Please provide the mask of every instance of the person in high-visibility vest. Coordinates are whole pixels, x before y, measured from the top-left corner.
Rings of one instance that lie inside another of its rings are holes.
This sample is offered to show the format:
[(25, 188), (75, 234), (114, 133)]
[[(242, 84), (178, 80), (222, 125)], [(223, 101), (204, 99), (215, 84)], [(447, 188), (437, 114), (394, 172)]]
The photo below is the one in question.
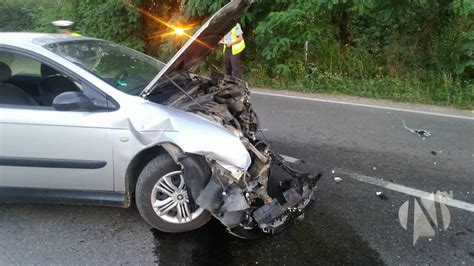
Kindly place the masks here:
[(74, 27), (74, 22), (66, 20), (60, 20), (52, 22), (53, 25), (57, 27), (59, 33), (74, 36), (81, 36), (79, 33), (72, 31), (73, 25)]
[(238, 78), (242, 78), (241, 63), (241, 52), (246, 48), (245, 42), (243, 36), (243, 32), (241, 28), (240, 24), (238, 24), (228, 33), (227, 33), (221, 42), (224, 46), (224, 59), (226, 67), (226, 74), (231, 75)]

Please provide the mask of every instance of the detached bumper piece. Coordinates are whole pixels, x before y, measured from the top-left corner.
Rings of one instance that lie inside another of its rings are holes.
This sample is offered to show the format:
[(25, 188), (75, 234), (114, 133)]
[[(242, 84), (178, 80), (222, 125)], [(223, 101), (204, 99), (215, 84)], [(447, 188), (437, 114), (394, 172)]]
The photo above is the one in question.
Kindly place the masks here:
[[(268, 156), (273, 164), (280, 166), (290, 177), (281, 181), (273, 180), (270, 176), (267, 181), (263, 182), (260, 177), (258, 181), (243, 178), (239, 180), (232, 178), (231, 173), (227, 171), (216, 162), (210, 162), (212, 175), (210, 179), (199, 193), (193, 193), (197, 204), (210, 212), (226, 227), (228, 232), (238, 237), (248, 239), (256, 239), (268, 234), (275, 234), (280, 232), (297, 220), (303, 219), (305, 210), (309, 205), (313, 197), (315, 186), (321, 175), (314, 177), (298, 169), (298, 164), (287, 161), (285, 157), (269, 152)], [(265, 173), (270, 171), (260, 171)]]
[(276, 200), (274, 200), (271, 205), (265, 205), (256, 210), (253, 214), (255, 220), (264, 233), (274, 234), (282, 231), (292, 221), (296, 219), (303, 218), (304, 214), (304, 211), (311, 201), (313, 196), (313, 190), (309, 189), (303, 192), (303, 195), (299, 194), (295, 189), (290, 189), (283, 193), (287, 202), (283, 206)]

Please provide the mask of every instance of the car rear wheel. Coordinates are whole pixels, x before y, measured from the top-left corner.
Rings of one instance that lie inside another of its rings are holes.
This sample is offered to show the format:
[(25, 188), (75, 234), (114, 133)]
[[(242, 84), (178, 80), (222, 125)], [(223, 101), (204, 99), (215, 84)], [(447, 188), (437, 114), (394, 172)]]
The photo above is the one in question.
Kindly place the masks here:
[(162, 231), (175, 233), (188, 231), (199, 228), (205, 224), (210, 220), (211, 216), (208, 212), (193, 203), (183, 178), (180, 167), (168, 156), (164, 155), (160, 155), (149, 162), (142, 171), (139, 177), (136, 188), (136, 201), (138, 209), (142, 217), (152, 226)]

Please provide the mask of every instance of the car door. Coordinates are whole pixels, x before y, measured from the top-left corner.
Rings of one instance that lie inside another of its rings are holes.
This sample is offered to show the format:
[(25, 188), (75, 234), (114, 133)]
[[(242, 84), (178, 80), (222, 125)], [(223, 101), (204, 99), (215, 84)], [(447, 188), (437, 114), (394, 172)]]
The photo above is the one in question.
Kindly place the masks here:
[[(113, 191), (113, 168), (111, 134), (109, 123), (109, 112), (103, 110), (91, 111), (57, 111), (49, 104), (43, 103), (40, 96), (30, 95), (34, 100), (33, 104), (20, 102), (0, 104), (0, 187), (7, 188), (27, 188), (90, 191)], [(48, 84), (43, 90), (56, 92), (61, 83), (74, 84), (78, 90), (82, 92), (99, 104), (106, 105), (106, 97), (85, 80), (73, 75), (65, 73), (56, 67), (49, 65), (52, 69), (56, 69), (57, 73), (51, 76), (39, 78), (38, 91), (41, 86), (41, 82)], [(0, 49), (0, 56), (11, 53), (14, 57), (8, 56), (10, 62), (4, 62), (11, 67), (12, 76), (19, 71), (24, 75), (40, 75), (41, 71), (37, 67), (49, 64), (32, 55)], [(1, 89), (6, 89), (24, 90), (16, 85), (10, 85), (7, 80), (0, 84), (0, 97), (11, 97)]]

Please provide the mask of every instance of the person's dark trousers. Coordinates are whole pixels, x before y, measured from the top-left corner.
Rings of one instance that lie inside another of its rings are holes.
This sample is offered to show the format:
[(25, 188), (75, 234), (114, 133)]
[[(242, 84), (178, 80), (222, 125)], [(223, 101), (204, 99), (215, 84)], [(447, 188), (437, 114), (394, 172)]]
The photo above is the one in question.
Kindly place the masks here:
[(227, 48), (225, 52), (224, 58), (226, 67), (226, 73), (227, 75), (231, 75), (235, 77), (240, 79), (242, 78), (241, 71), (241, 66), (240, 53), (236, 55), (232, 55), (232, 50), (231, 48)]

